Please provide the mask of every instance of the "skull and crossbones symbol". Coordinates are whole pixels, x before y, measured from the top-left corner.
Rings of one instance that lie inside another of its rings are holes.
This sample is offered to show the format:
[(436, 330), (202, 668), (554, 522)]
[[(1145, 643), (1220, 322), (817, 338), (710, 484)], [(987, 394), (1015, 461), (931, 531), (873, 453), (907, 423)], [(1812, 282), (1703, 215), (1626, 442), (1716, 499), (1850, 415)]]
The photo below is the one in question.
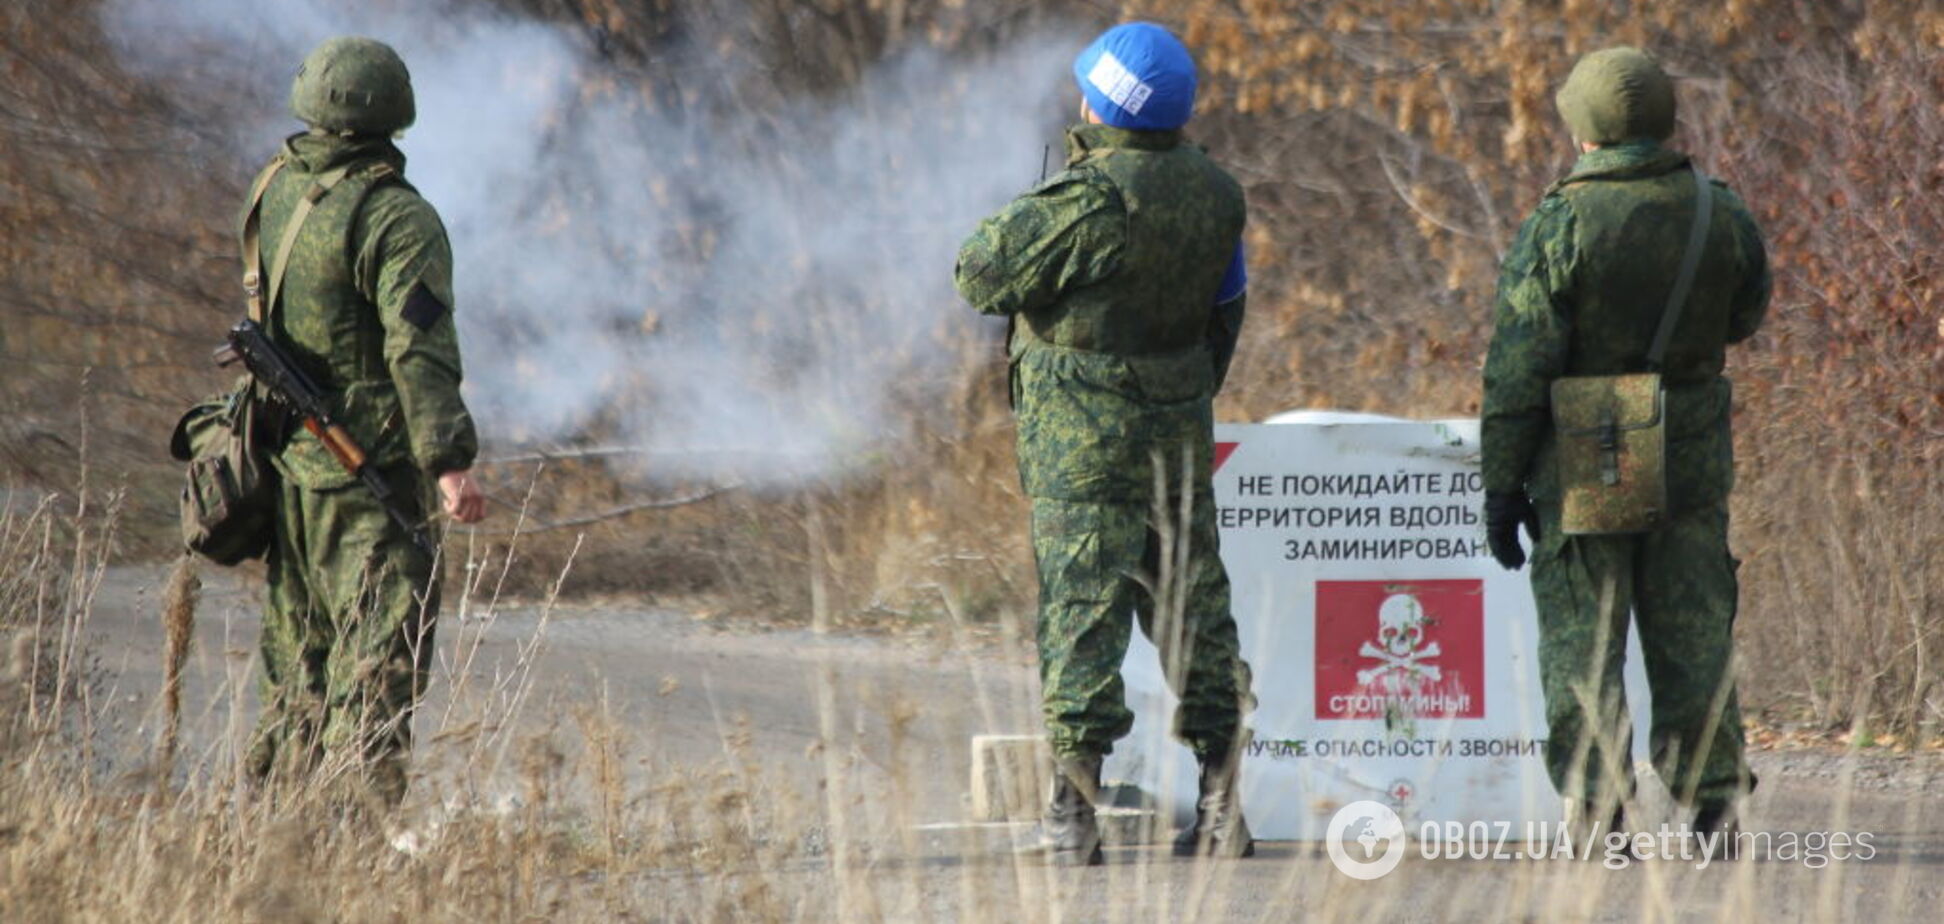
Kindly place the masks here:
[(1366, 640), (1358, 651), (1359, 655), (1379, 661), (1379, 665), (1357, 672), (1358, 684), (1368, 685), (1385, 676), (1400, 674), (1409, 679), (1420, 678), (1434, 682), (1441, 681), (1441, 671), (1437, 666), (1422, 662), (1441, 655), (1439, 643), (1425, 640), (1425, 614), (1421, 603), (1410, 594), (1393, 594), (1384, 600), (1378, 611), (1379, 632), (1376, 644)]

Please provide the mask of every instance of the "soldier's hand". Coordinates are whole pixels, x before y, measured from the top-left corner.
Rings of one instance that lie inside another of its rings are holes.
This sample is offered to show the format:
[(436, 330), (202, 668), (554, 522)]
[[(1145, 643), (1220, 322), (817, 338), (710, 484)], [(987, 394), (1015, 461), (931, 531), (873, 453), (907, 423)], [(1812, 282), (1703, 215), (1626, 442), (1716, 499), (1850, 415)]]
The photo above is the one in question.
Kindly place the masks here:
[(1526, 563), (1527, 557), (1520, 544), (1518, 533), (1520, 526), (1524, 525), (1536, 550), (1541, 534), (1537, 511), (1524, 491), (1500, 493), (1488, 493), (1485, 502), (1485, 515), (1488, 544), (1492, 556), (1507, 570), (1518, 570)]
[(448, 471), (438, 477), (438, 484), (442, 498), (444, 511), (457, 522), (470, 524), (478, 522), (486, 516), (487, 502), (485, 496), (467, 470)]

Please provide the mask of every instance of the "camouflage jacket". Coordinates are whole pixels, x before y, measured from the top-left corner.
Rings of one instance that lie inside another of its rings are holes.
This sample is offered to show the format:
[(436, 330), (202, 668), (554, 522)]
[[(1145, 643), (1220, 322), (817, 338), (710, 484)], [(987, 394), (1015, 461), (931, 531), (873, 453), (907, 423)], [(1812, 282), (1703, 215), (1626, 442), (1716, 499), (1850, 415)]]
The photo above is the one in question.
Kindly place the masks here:
[[(445, 230), (435, 210), (402, 179), (404, 156), (387, 140), (354, 140), (319, 134), (298, 134), (287, 141), (281, 156), (286, 162), (262, 194), (260, 222), (262, 261), (267, 272), (298, 199), (309, 192), (320, 174), (350, 164), (348, 178), (319, 199), (295, 239), (276, 304), (268, 308), (269, 333), (333, 399), (340, 419), (378, 467), (415, 467), (431, 475), (471, 467), (478, 446), (472, 419), (460, 396), (461, 364), (452, 308), (452, 257)], [(308, 431), (295, 427), (277, 458), (278, 469), (298, 484), (315, 489), (339, 488), (355, 481)], [(391, 167), (390, 175), (371, 171), (380, 164)]]
[[(1484, 369), (1483, 474), (1487, 491), (1506, 492), (1526, 488), (1538, 499), (1558, 496), (1551, 450), (1550, 387), (1556, 377), (1646, 372), (1646, 357), (1685, 249), (1693, 220), (1695, 192), (1687, 157), (1651, 141), (1597, 148), (1581, 157), (1570, 175), (1552, 186), (1521, 228), (1501, 267), (1495, 312), (1495, 330)], [(1725, 498), (1732, 485), (1729, 383), (1722, 376), (1726, 346), (1751, 336), (1763, 319), (1770, 294), (1770, 276), (1761, 234), (1743, 201), (1719, 181), (1712, 182), (1713, 218), (1692, 289), (1663, 361), (1669, 504), (1676, 512)]]
[(1139, 500), (1153, 489), (1152, 454), (1165, 454), (1170, 472), (1178, 472), (1183, 451), (1190, 454), (1205, 486), (1212, 449), (1212, 398), (1240, 317), (1216, 309), (1215, 300), (1236, 253), (1246, 213), (1239, 185), (1177, 132), (1140, 132), (1084, 124), (1069, 131), (1067, 167), (983, 222), (961, 248), (955, 281), (961, 294), (981, 312), (1014, 318), (1010, 350), (1022, 480), (1029, 496), (1081, 501)]

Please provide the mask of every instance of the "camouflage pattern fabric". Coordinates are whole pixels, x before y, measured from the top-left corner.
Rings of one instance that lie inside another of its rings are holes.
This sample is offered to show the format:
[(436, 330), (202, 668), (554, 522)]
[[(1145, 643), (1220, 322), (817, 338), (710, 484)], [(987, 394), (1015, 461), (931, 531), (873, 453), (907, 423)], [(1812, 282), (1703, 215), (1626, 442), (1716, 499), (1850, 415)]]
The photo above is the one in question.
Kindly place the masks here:
[[(434, 564), (395, 526), (363, 484), (319, 491), (286, 481), (282, 487), (276, 536), (268, 568), (268, 598), (260, 644), (263, 672), (260, 684), (261, 713), (248, 763), (255, 776), (303, 780), (322, 767), (345, 775), (332, 792), (369, 793), (392, 805), (402, 799), (407, 785), (412, 709), (425, 688), (440, 592)], [(428, 482), (408, 470), (397, 470), (391, 479), (395, 495), (410, 511), (421, 512), (429, 505)]]
[(1240, 186), (1177, 132), (1139, 132), (1085, 124), (1068, 132), (1068, 166), (981, 224), (960, 250), (956, 283), (962, 295), (981, 312), (1015, 318), (1011, 350), (1020, 460), (1025, 490), (1033, 497), (1146, 503), (1155, 485), (1149, 457), (1158, 449), (1175, 459), (1183, 445), (1191, 447), (1197, 472), (1208, 472), (1212, 463), (1212, 398), (1221, 345), (1233, 342), (1212, 302), (1231, 261), (1246, 218)]
[(1728, 513), (1723, 503), (1686, 511), (1658, 531), (1626, 536), (1564, 536), (1557, 503), (1541, 503), (1542, 538), (1532, 558), (1532, 585), (1540, 622), (1539, 658), (1549, 731), (1546, 759), (1549, 775), (1562, 796), (1591, 804), (1631, 793), (1631, 725), (1624, 707), (1622, 679), (1629, 611), (1637, 623), (1652, 700), (1649, 752), (1658, 774), (1685, 804), (1722, 802), (1755, 785), (1744, 759), (1743, 727), (1731, 673), (1732, 628), (1737, 604), (1736, 562), (1727, 548)]
[[(1561, 376), (1640, 373), (1686, 243), (1693, 210), (1693, 187), (1686, 157), (1651, 142), (1596, 149), (1582, 157), (1570, 176), (1548, 192), (1520, 230), (1502, 265), (1493, 337), (1485, 367), (1483, 471), (1486, 491), (1507, 492), (1530, 487), (1535, 498), (1556, 496), (1557, 481), (1551, 449), (1550, 383)], [(1764, 317), (1771, 283), (1761, 236), (1740, 198), (1717, 182), (1711, 230), (1686, 308), (1672, 336), (1662, 371), (1668, 393), (1669, 501), (1674, 510), (1724, 499), (1732, 485), (1732, 450), (1728, 429), (1729, 385), (1722, 376), (1727, 346), (1750, 337)]]
[(1131, 721), (1122, 700), (1118, 671), (1137, 609), (1146, 627), (1151, 603), (1134, 577), (1151, 571), (1150, 513), (1160, 458), (1166, 483), (1178, 485), (1185, 457), (1197, 503), (1195, 539), (1186, 572), (1194, 583), (1183, 622), (1193, 643), (1163, 647), (1184, 660), (1184, 701), (1179, 732), (1192, 746), (1222, 748), (1237, 734), (1248, 693), (1211, 516), (1212, 402), (1219, 366), (1234, 342), (1213, 302), (1237, 247), (1245, 216), (1240, 187), (1177, 132), (1142, 132), (1086, 124), (1069, 131), (1067, 167), (982, 223), (959, 251), (958, 290), (978, 311), (1013, 317), (1011, 384), (1018, 416), (1018, 454), (1023, 484), (1034, 505), (1034, 539), (1041, 583), (1039, 638), (1047, 724), (1056, 754), (1079, 759), (1105, 754)]
[(294, 78), (288, 104), (292, 115), (310, 125), (336, 133), (385, 136), (409, 127), (416, 119), (415, 97), (406, 65), (392, 47), (367, 37), (343, 36), (326, 39), (309, 53)]
[(1145, 588), (1159, 571), (1160, 537), (1151, 527), (1151, 510), (1143, 504), (1032, 499), (1032, 539), (1040, 580), (1039, 643), (1043, 714), (1054, 753), (1063, 757), (1103, 756), (1132, 728), (1133, 714), (1125, 707), (1121, 667), (1130, 638), (1132, 610), (1144, 635), (1160, 650), (1165, 677), (1180, 702), (1173, 732), (1198, 755), (1225, 760), (1240, 733), (1242, 716), (1253, 708), (1250, 668), (1241, 656), (1227, 576), (1219, 558), (1213, 497), (1198, 496), (1192, 509), (1184, 612), (1157, 614), (1153, 597)]
[(1571, 376), (1555, 380), (1552, 389), (1555, 458), (1564, 529), (1577, 534), (1633, 533), (1660, 526), (1666, 512), (1663, 392), (1659, 375), (1645, 373), (1617, 376)]
[[(1597, 718), (1603, 699), (1618, 694), (1620, 648), (1588, 649), (1596, 626), (1623, 618), (1630, 604), (1642, 631), (1655, 706), (1655, 749), (1673, 786), (1693, 779), (1701, 798), (1719, 797), (1743, 780), (1739, 720), (1727, 667), (1737, 592), (1727, 546), (1726, 500), (1733, 482), (1729, 381), (1722, 377), (1726, 346), (1752, 336), (1765, 313), (1771, 283), (1761, 236), (1744, 203), (1719, 182), (1712, 186), (1714, 219), (1691, 295), (1665, 357), (1668, 526), (1639, 536), (1561, 536), (1557, 461), (1550, 415), (1549, 386), (1557, 377), (1641, 372), (1690, 228), (1693, 190), (1687, 158), (1654, 142), (1633, 142), (1588, 152), (1566, 179), (1554, 185), (1522, 227), (1501, 268), (1494, 334), (1484, 371), (1483, 472), (1487, 492), (1530, 492), (1546, 526), (1531, 574), (1541, 622), (1540, 648), (1552, 731), (1548, 760), (1565, 795), (1589, 731), (1620, 720)], [(1613, 577), (1618, 610), (1601, 608), (1602, 581)]]
[[(292, 248), (278, 305), (272, 307), (267, 327), (274, 338), (321, 387), (337, 395), (336, 415), (379, 468), (411, 466), (432, 474), (469, 468), (478, 448), (473, 422), (459, 394), (461, 368), (453, 306), (451, 250), (443, 226), (432, 206), (399, 178), (372, 185), (355, 169), (349, 180), (317, 203)], [(386, 139), (355, 140), (320, 134), (300, 134), (287, 140), (284, 153), (289, 165), (268, 187), (262, 201), (261, 238), (269, 250), (316, 176), (347, 163), (363, 168), (386, 164), (402, 176), (405, 157)], [(357, 483), (309, 431), (297, 430), (278, 458), (287, 474), (309, 488), (328, 489)]]
[(1671, 135), (1676, 125), (1677, 103), (1672, 82), (1652, 56), (1633, 47), (1619, 46), (1589, 53), (1580, 59), (1556, 95), (1556, 106), (1576, 141), (1605, 145), (1638, 140), (1663, 141)]
[[(374, 178), (368, 169), (382, 163), (402, 174), (403, 157), (389, 141), (304, 133), (286, 142), (287, 165), (266, 190), (262, 204), (262, 240), (275, 241), (316, 176), (344, 164), (354, 165), (350, 177), (318, 202), (295, 241), (277, 305), (270, 307), (268, 330), (335, 402), (337, 416), (393, 485), (396, 497), (423, 518), (438, 473), (470, 468), (478, 446), (472, 420), (459, 395), (461, 369), (452, 306), (451, 254), (444, 230), (433, 208), (401, 180)], [(250, 764), (259, 773), (308, 770), (329, 755), (362, 759), (377, 795), (394, 803), (404, 791), (411, 708), (418, 697), (437, 612), (438, 576), (434, 566), (314, 436), (295, 426), (273, 461), (284, 480), (276, 538), (267, 558), (269, 589), (263, 637), (265, 707)]]

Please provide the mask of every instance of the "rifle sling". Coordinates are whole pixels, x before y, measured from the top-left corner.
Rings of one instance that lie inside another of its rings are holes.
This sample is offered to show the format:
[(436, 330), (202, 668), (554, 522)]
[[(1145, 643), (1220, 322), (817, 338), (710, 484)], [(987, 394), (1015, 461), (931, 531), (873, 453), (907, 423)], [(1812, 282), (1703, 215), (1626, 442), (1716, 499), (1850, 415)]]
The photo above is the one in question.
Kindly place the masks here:
[(335, 168), (320, 175), (298, 201), (283, 230), (274, 259), (270, 266), (266, 298), (263, 303), (265, 313), (275, 310), (288, 260), (298, 235), (315, 205), (349, 174), (352, 164)]
[(241, 246), (244, 273), (242, 282), (246, 292), (248, 318), (259, 323), (263, 321), (263, 308), (261, 288), (262, 272), (260, 253), (260, 218), (262, 197), (273, 178), (287, 163), (281, 153), (270, 161), (252, 184), (248, 209), (242, 231)]
[(1647, 355), (1648, 368), (1652, 371), (1659, 371), (1673, 332), (1684, 309), (1710, 229), (1713, 197), (1709, 189), (1709, 179), (1697, 168), (1691, 167), (1696, 193), (1695, 212), (1686, 249), (1659, 325)]

